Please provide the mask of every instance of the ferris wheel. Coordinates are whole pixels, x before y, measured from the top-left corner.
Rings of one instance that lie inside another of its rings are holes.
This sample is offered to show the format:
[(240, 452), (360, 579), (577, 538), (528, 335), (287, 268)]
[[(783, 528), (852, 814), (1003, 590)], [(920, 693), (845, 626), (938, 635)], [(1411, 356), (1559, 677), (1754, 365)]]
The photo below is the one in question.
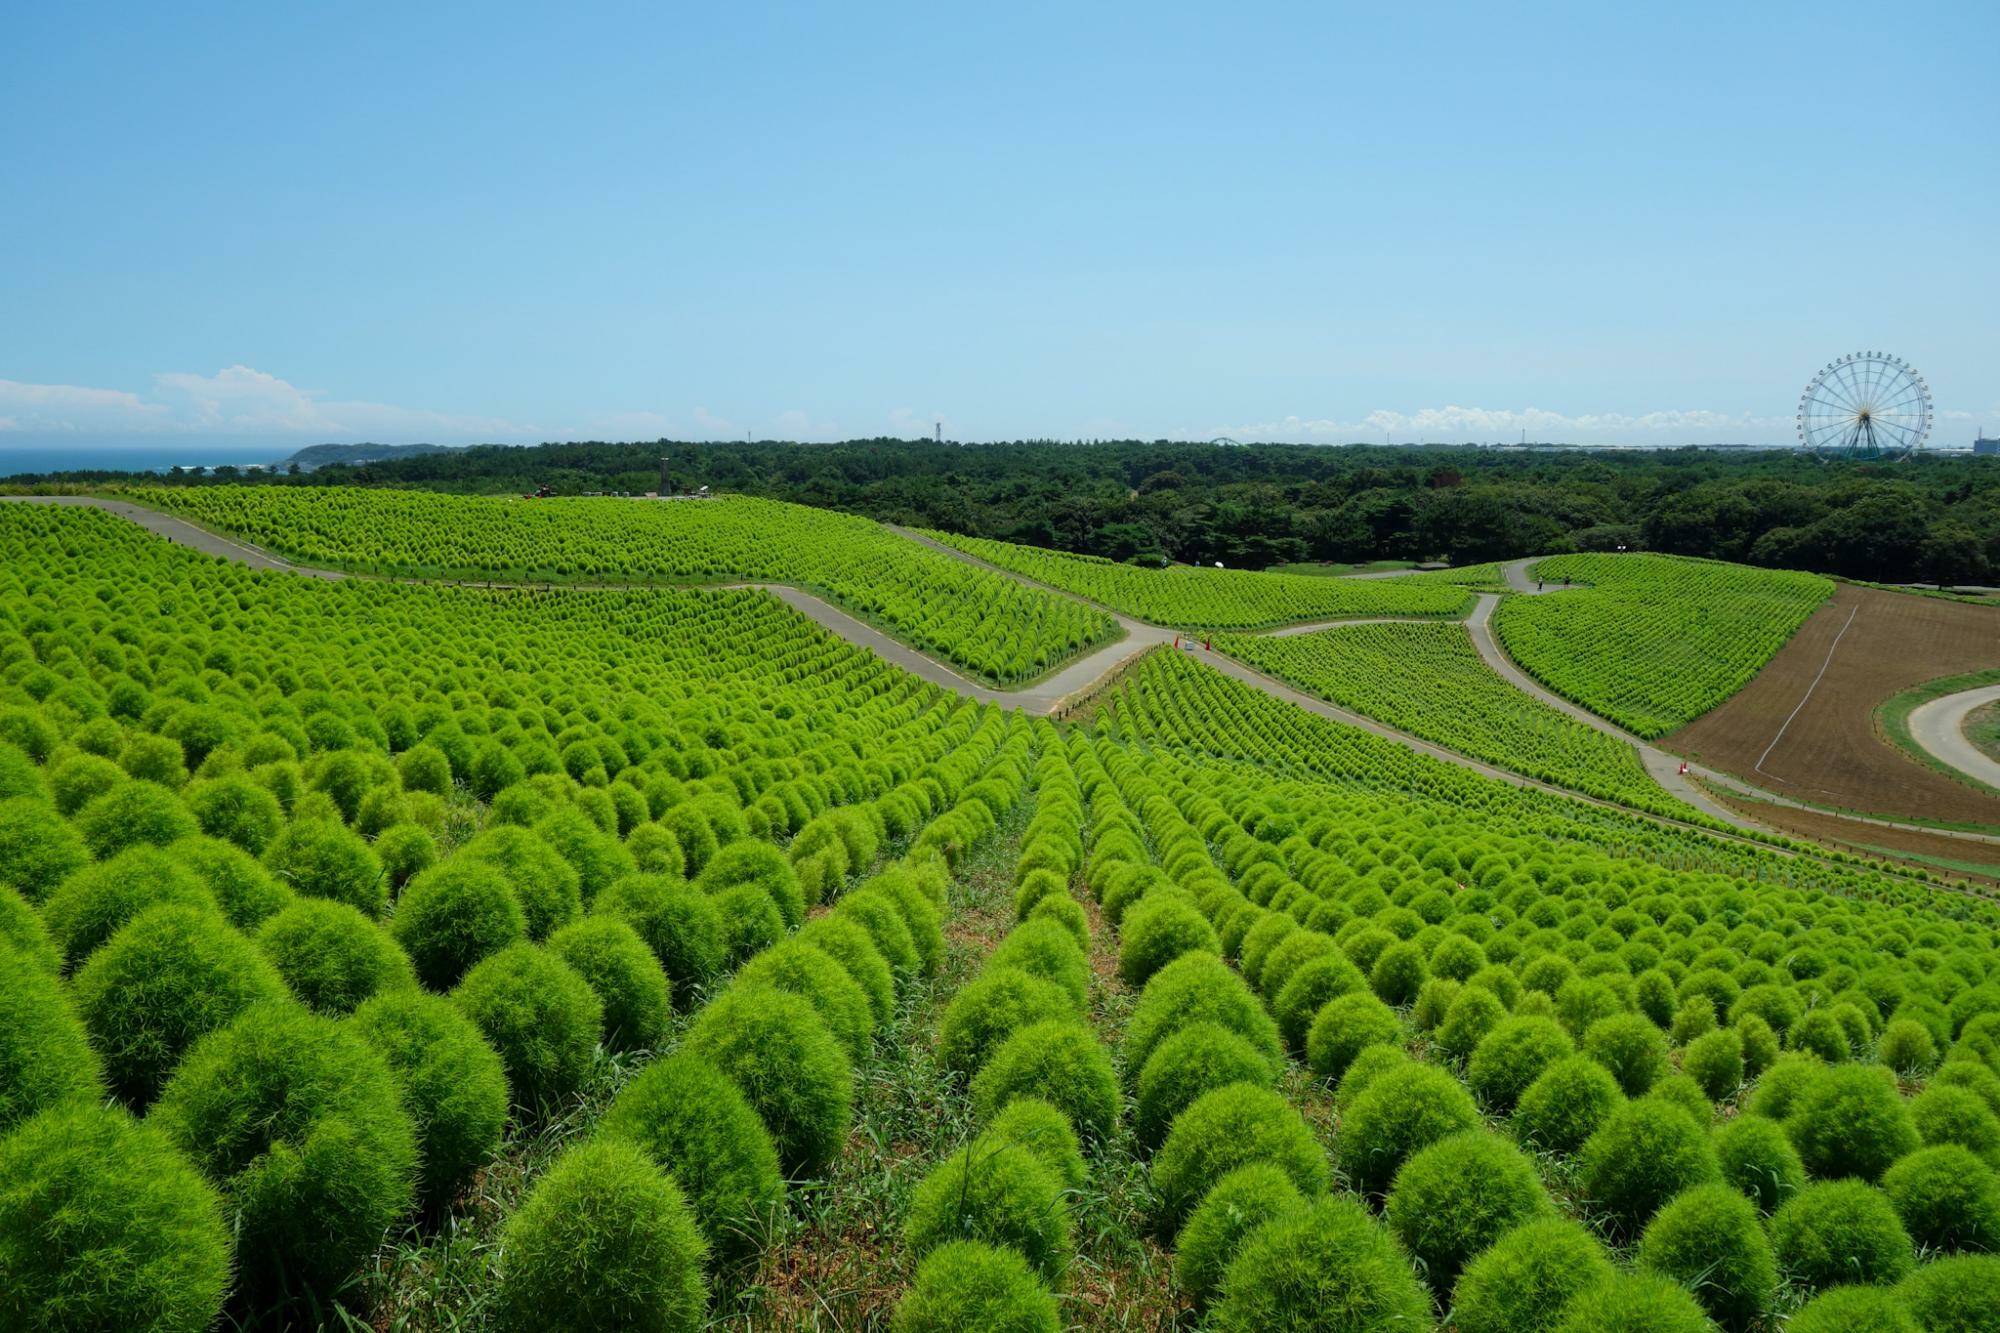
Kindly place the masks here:
[(1801, 446), (1826, 458), (1855, 459), (1906, 459), (1923, 446), (1932, 425), (1932, 399), (1923, 377), (1904, 360), (1883, 352), (1870, 351), (1847, 355), (1828, 364), (1808, 385), (1798, 405), (1797, 428)]

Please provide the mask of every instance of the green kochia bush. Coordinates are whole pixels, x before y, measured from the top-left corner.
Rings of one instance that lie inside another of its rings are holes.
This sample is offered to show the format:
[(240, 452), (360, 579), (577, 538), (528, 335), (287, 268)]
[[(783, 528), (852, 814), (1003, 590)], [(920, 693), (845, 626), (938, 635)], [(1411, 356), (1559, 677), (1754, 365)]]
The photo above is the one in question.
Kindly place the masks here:
[(1736, 1091), (1744, 1077), (1743, 1042), (1735, 1029), (1720, 1029), (1697, 1038), (1687, 1046), (1682, 1059), (1682, 1071), (1692, 1077), (1710, 1102), (1722, 1101)]
[(1498, 1113), (1511, 1109), (1519, 1097), (1548, 1066), (1576, 1050), (1568, 1033), (1552, 1017), (1513, 1017), (1497, 1025), (1474, 1049), (1467, 1071), (1467, 1084), (1485, 1107)]
[(435, 990), (450, 990), (475, 963), (527, 937), (526, 922), (519, 901), (502, 872), (484, 862), (455, 856), (412, 878), (396, 905), (390, 928), (410, 957), (423, 984)]
[(1512, 1119), (1515, 1132), (1524, 1144), (1556, 1152), (1575, 1153), (1625, 1099), (1615, 1078), (1603, 1064), (1587, 1055), (1577, 1054), (1563, 1058), (1546, 1068), (1519, 1098)]
[(1241, 1081), (1267, 1087), (1274, 1081), (1266, 1057), (1247, 1038), (1214, 1022), (1200, 1022), (1182, 1028), (1157, 1046), (1139, 1077), (1136, 1089), (1135, 1133), (1140, 1143), (1149, 1149), (1158, 1145), (1179, 1113), (1206, 1092)]
[(1620, 1225), (1636, 1232), (1670, 1197), (1691, 1186), (1712, 1181), (1720, 1175), (1716, 1151), (1707, 1133), (1683, 1108), (1657, 1099), (1640, 1099), (1617, 1108), (1601, 1129), (1585, 1143), (1581, 1156), (1581, 1179), (1586, 1193)]
[(655, 1049), (665, 1037), (673, 1013), (669, 980), (657, 958), (628, 924), (610, 917), (595, 916), (566, 925), (549, 936), (546, 947), (583, 977), (603, 1005), (603, 1034), (606, 1045), (612, 1049), (639, 1050)]
[(1781, 1274), (1800, 1287), (1817, 1289), (1850, 1282), (1871, 1283), (1897, 1282), (1913, 1266), (1912, 1243), (1888, 1197), (1863, 1181), (1848, 1179), (1809, 1184), (1776, 1212), (1770, 1221), (1770, 1236)]
[(1852, 1176), (1875, 1181), (1892, 1162), (1917, 1147), (1920, 1139), (1909, 1109), (1897, 1091), (1893, 1075), (1881, 1066), (1844, 1064), (1821, 1070), (1797, 1095), (1784, 1124), (1808, 1174), (1818, 1179)]
[(46, 1108), (67, 1101), (91, 1101), (100, 1096), (101, 1071), (84, 1026), (72, 1010), (57, 978), (27, 955), (0, 942), (0, 1133)]
[(328, 819), (296, 819), (265, 849), (264, 862), (280, 881), (298, 893), (345, 902), (373, 917), (379, 917), (388, 900), (387, 877), (369, 845), (339, 822)]
[(1806, 1303), (1785, 1324), (1786, 1333), (1925, 1333), (1895, 1290), (1878, 1286), (1847, 1285), (1830, 1288)]
[(939, 1245), (920, 1263), (913, 1282), (890, 1322), (894, 1333), (1061, 1333), (1063, 1325), (1055, 1299), (1016, 1250), (969, 1240), (959, 1240)]
[(1286, 1048), (1297, 1051), (1308, 1051), (1310, 1032), (1318, 1016), (1331, 1001), (1368, 990), (1366, 980), (1352, 962), (1337, 951), (1309, 959), (1293, 971), (1272, 1004)]
[(1341, 1326), (1358, 1330), (1429, 1329), (1431, 1302), (1398, 1245), (1361, 1206), (1345, 1198), (1330, 1197), (1270, 1221), (1247, 1238), (1227, 1272), (1213, 1318), (1214, 1327), (1227, 1333), (1261, 1333), (1329, 1327), (1332, 1311), (1340, 1314)]
[(1511, 1144), (1487, 1130), (1477, 1129), (1450, 1135), (1413, 1154), (1398, 1171), (1388, 1195), (1385, 1216), (1390, 1228), (1422, 1265), (1435, 1289), (1448, 1293), (1464, 1264), (1508, 1230), (1549, 1206), (1533, 1162)]
[(1038, 1098), (1016, 1097), (998, 1114), (982, 1133), (974, 1145), (1010, 1144), (1027, 1149), (1051, 1172), (1065, 1191), (1081, 1190), (1087, 1180), (1087, 1168), (1076, 1131), (1068, 1117), (1052, 1104)]
[(1369, 1045), (1399, 1043), (1403, 1027), (1395, 1012), (1371, 992), (1356, 990), (1328, 1001), (1313, 1019), (1305, 1041), (1308, 1065), (1315, 1078), (1336, 1084), (1358, 1052)]
[(1464, 1086), (1437, 1067), (1409, 1062), (1381, 1074), (1345, 1108), (1337, 1149), (1341, 1172), (1355, 1189), (1369, 1194), (1384, 1191), (1405, 1160), (1420, 1149), (1480, 1123), (1478, 1112)]
[(939, 1020), (938, 1049), (940, 1063), (947, 1069), (969, 1076), (981, 1069), (992, 1053), (1017, 1029), (1041, 1021), (1076, 1017), (1076, 1008), (1068, 993), (1055, 984), (1019, 968), (992, 968), (960, 989)]
[(1299, 1112), (1277, 1092), (1247, 1084), (1234, 1084), (1210, 1092), (1193, 1103), (1176, 1119), (1152, 1165), (1152, 1182), (1160, 1200), (1162, 1235), (1172, 1235), (1215, 1182), (1240, 1166), (1266, 1161), (1281, 1168), (1305, 1197), (1316, 1198), (1328, 1189), (1328, 1169), (1324, 1151)]
[(1283, 1061), (1278, 1030), (1267, 1010), (1241, 976), (1218, 958), (1205, 954), (1189, 954), (1162, 968), (1144, 987), (1127, 1022), (1123, 1042), (1127, 1073), (1135, 1079), (1156, 1046), (1178, 1028), (1197, 1022), (1213, 1021), (1241, 1034), (1268, 1057), (1275, 1076)]
[(253, 943), (225, 923), (212, 909), (163, 905), (140, 914), (98, 951), (77, 975), (73, 992), (77, 1010), (101, 1055), (113, 1090), (137, 1106), (148, 1104), (195, 1040), (228, 1024), (254, 1004), (288, 998), (284, 981)]
[(780, 910), (765, 891), (752, 882), (727, 887), (713, 894), (712, 899), (721, 925), (725, 967), (732, 968), (774, 945), (783, 937), (786, 927)]
[(47, 806), (26, 797), (0, 801), (0, 884), (11, 885), (31, 902), (43, 902), (63, 879), (90, 863), (91, 857), (81, 838), (68, 823), (50, 816)]
[(973, 1107), (982, 1120), (991, 1118), (1017, 1096), (1039, 1097), (1066, 1113), (1082, 1137), (1100, 1141), (1111, 1136), (1120, 1115), (1121, 1096), (1110, 1056), (1093, 1031), (1075, 1019), (1048, 1020), (1018, 1029), (999, 1046), (971, 1084)]
[(118, 1110), (80, 1102), (51, 1108), (0, 1138), (0, 1327), (56, 1333), (120, 1330), (199, 1333), (218, 1319), (230, 1271), (230, 1239), (217, 1193), (159, 1130)]
[(175, 794), (154, 781), (136, 780), (122, 783), (88, 802), (75, 816), (74, 823), (93, 855), (101, 860), (111, 858), (127, 848), (144, 843), (163, 847), (180, 838), (201, 832), (195, 818)]
[(895, 992), (894, 975), (866, 930), (853, 922), (823, 915), (803, 927), (795, 936), (801, 943), (809, 944), (834, 958), (862, 988), (878, 1025), (889, 1022), (895, 1013)]
[(1970, 1149), (1988, 1161), (2000, 1161), (2000, 1119), (1979, 1095), (1968, 1089), (1946, 1085), (1925, 1088), (1907, 1106), (1922, 1143), (1929, 1145), (1957, 1143)]
[(1881, 1185), (1916, 1244), (1936, 1249), (1988, 1251), (2000, 1248), (2000, 1182), (1986, 1162), (1961, 1144), (1944, 1144), (1917, 1150), (1896, 1162), (1884, 1173)]
[(1920, 1267), (1900, 1284), (1897, 1290), (1917, 1323), (1928, 1333), (1986, 1333), (1995, 1326), (1995, 1312), (2000, 1310), (2000, 1257), (1989, 1255), (1965, 1255), (1936, 1260)]
[(262, 862), (230, 844), (208, 837), (182, 838), (167, 849), (167, 855), (193, 871), (205, 883), (225, 917), (241, 930), (252, 931), (295, 899), (295, 895), (276, 880)]
[(650, 1064), (619, 1093), (601, 1122), (600, 1133), (637, 1143), (682, 1186), (715, 1258), (734, 1261), (752, 1252), (782, 1202), (783, 1188), (776, 1148), (763, 1122), (735, 1084), (713, 1065), (691, 1054), (678, 1053)]
[[(598, 894), (618, 879), (634, 872), (635, 864), (630, 854), (616, 838), (598, 827), (579, 810), (572, 808), (554, 812), (539, 820), (532, 830), (538, 838), (556, 851), (575, 868), (579, 876), (581, 899), (586, 909), (592, 907)], [(690, 869), (698, 869), (690, 857)]]
[(566, 1150), (508, 1221), (499, 1244), (498, 1322), (504, 1328), (524, 1331), (630, 1329), (654, 1333), (687, 1333), (702, 1327), (708, 1301), (703, 1273), (707, 1248), (677, 1185), (635, 1145), (602, 1138)]
[(596, 897), (591, 912), (621, 919), (636, 930), (663, 965), (678, 1003), (687, 1004), (721, 971), (725, 960), (721, 917), (714, 900), (677, 879), (662, 875), (636, 874), (619, 878)]
[(1787, 1052), (1761, 1074), (1745, 1105), (1749, 1113), (1783, 1121), (1790, 1113), (1796, 1101), (1819, 1077), (1827, 1066), (1816, 1057), (1803, 1053)]
[(422, 1198), (434, 1204), (447, 1201), (478, 1169), (498, 1155), (510, 1103), (503, 1063), (473, 1023), (451, 1002), (413, 987), (375, 996), (355, 1010), (348, 1025), (389, 1063), (419, 1135)]
[(1560, 1322), (1564, 1309), (1578, 1293), (1611, 1279), (1614, 1271), (1601, 1243), (1581, 1224), (1564, 1218), (1544, 1217), (1516, 1226), (1468, 1264), (1455, 1289), (1452, 1305), (1457, 1333), (1546, 1333)]
[(416, 1133), (385, 1059), (341, 1025), (289, 1004), (265, 1004), (248, 1010), (230, 1026), (199, 1041), (176, 1071), (149, 1117), (223, 1189), (246, 1283), (259, 1290), (297, 1292), (301, 1283), (322, 1291), (348, 1278), (413, 1201), (417, 1159)]
[(1668, 1070), (1666, 1038), (1651, 1021), (1639, 1014), (1619, 1014), (1599, 1019), (1590, 1025), (1584, 1036), (1583, 1050), (1610, 1070), (1628, 1096), (1641, 1096)]
[(520, 905), (529, 939), (539, 941), (579, 916), (581, 910), (580, 879), (577, 870), (560, 854), (528, 830), (515, 825), (493, 824), (466, 844), (457, 855), (493, 866), (502, 873)]
[(1714, 1132), (1713, 1138), (1724, 1181), (1750, 1198), (1766, 1214), (1774, 1211), (1805, 1185), (1805, 1171), (1796, 1151), (1780, 1125), (1764, 1116), (1744, 1115), (1732, 1119)]
[(734, 1082), (769, 1130), (784, 1168), (799, 1175), (817, 1174), (837, 1153), (849, 1127), (853, 1094), (851, 1066), (839, 1043), (810, 1005), (792, 994), (767, 987), (730, 987), (707, 1006), (688, 1033), (682, 1049), (709, 1062)]
[(16, 891), (0, 883), (0, 948), (12, 949), (37, 967), (53, 976), (61, 971), (61, 958), (38, 912)]
[(789, 940), (759, 954), (739, 970), (733, 983), (737, 987), (767, 985), (796, 995), (808, 1002), (841, 1043), (851, 1061), (864, 1060), (871, 1046), (874, 1022), (865, 992), (836, 961), (810, 944)]
[(467, 974), (450, 997), (501, 1055), (515, 1103), (531, 1109), (546, 1108), (577, 1091), (599, 1042), (603, 1005), (585, 979), (559, 957), (543, 947), (521, 942), (488, 956)]
[(1713, 1326), (1688, 1289), (1671, 1280), (1643, 1273), (1615, 1276), (1580, 1293), (1567, 1307), (1555, 1333), (1605, 1333), (1613, 1329), (1621, 1333), (1712, 1333)]
[(1647, 1225), (1639, 1246), (1638, 1265), (1689, 1286), (1713, 1318), (1728, 1328), (1743, 1329), (1762, 1319), (1770, 1304), (1776, 1282), (1775, 1261), (1756, 1206), (1731, 1187), (1717, 1183), (1694, 1186), (1671, 1199)]
[(267, 920), (257, 931), (257, 944), (298, 998), (314, 1010), (338, 1017), (377, 993), (415, 985), (412, 964), (390, 935), (356, 908), (326, 899), (300, 898)]
[(769, 843), (758, 840), (744, 839), (725, 845), (702, 868), (695, 887), (712, 894), (742, 884), (753, 884), (764, 891), (778, 908), (786, 927), (796, 929), (805, 919), (805, 896), (793, 867), (782, 851)]
[(1003, 968), (1019, 968), (1058, 985), (1068, 994), (1079, 1012), (1087, 1001), (1090, 983), (1090, 972), (1087, 958), (1070, 933), (1058, 923), (1045, 920), (1022, 922), (994, 949), (987, 963), (987, 972)]
[(1213, 1298), (1244, 1240), (1264, 1223), (1304, 1209), (1308, 1202), (1283, 1168), (1269, 1162), (1256, 1162), (1236, 1169), (1219, 1179), (1189, 1216), (1175, 1244), (1174, 1269), (1177, 1282), (1199, 1308)]
[(966, 1148), (946, 1158), (919, 1184), (911, 1201), (904, 1234), (911, 1255), (919, 1257), (950, 1240), (972, 1239), (1016, 1249), (1050, 1282), (1059, 1279), (1071, 1256), (1071, 1223), (1057, 1177), (1032, 1152), (1009, 1143), (987, 1143)]
[(214, 898), (197, 874), (161, 849), (135, 846), (108, 860), (87, 867), (66, 878), (42, 906), (43, 921), (69, 968), (74, 969), (128, 921), (149, 908), (165, 905), (214, 908)]
[(1896, 1019), (1887, 1024), (1879, 1041), (1877, 1055), (1880, 1063), (1902, 1074), (1913, 1075), (1928, 1072), (1937, 1063), (1937, 1045), (1931, 1034), (1921, 1024), (1909, 1019)]
[(1220, 946), (1211, 924), (1193, 905), (1164, 889), (1149, 895), (1126, 912), (1120, 931), (1119, 972), (1128, 985), (1141, 986), (1162, 967), (1188, 952), (1220, 954)]

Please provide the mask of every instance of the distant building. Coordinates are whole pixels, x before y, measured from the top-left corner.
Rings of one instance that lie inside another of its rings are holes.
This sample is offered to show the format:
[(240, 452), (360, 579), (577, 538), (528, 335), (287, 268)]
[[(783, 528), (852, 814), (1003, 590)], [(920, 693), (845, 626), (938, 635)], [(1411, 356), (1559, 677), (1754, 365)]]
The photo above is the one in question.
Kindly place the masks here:
[(1976, 456), (2000, 456), (2000, 438), (1987, 438), (1982, 435), (1973, 443), (1973, 451)]

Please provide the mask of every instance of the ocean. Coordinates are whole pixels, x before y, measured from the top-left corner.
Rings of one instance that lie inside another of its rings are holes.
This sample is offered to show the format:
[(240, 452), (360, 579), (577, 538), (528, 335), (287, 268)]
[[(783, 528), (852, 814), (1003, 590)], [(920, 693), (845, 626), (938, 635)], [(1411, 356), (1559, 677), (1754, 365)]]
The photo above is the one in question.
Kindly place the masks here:
[(95, 469), (164, 472), (174, 467), (268, 464), (289, 456), (294, 450), (283, 446), (204, 442), (197, 440), (170, 440), (157, 443), (106, 446), (88, 444), (11, 446), (0, 441), (0, 476), (68, 470)]

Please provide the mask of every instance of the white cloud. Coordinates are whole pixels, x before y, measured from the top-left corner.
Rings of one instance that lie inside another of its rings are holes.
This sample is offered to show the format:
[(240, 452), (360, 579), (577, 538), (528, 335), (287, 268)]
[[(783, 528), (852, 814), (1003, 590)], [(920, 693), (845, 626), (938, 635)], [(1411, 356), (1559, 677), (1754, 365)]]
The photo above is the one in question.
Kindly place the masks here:
[(171, 416), (165, 406), (144, 401), (137, 395), (126, 391), (57, 384), (46, 385), (0, 379), (0, 408), (7, 408), (8, 429), (59, 432), (135, 431), (159, 428)]
[(1356, 421), (1290, 416), (1275, 420), (1229, 426), (1189, 433), (1197, 437), (1223, 436), (1249, 441), (1368, 442), (1389, 438), (1396, 442), (1425, 441), (1505, 440), (1518, 438), (1524, 431), (1533, 440), (1652, 443), (1788, 441), (1793, 423), (1788, 419), (1734, 415), (1708, 410), (1662, 410), (1636, 415), (1610, 413), (1571, 415), (1532, 407), (1517, 409), (1468, 408), (1454, 405), (1404, 412), (1379, 409)]
[(0, 380), (0, 408), (8, 409), (6, 430), (60, 434), (203, 433), (217, 435), (294, 436), (327, 439), (406, 441), (538, 440), (545, 437), (536, 426), (495, 418), (437, 412), (366, 401), (333, 399), (254, 368), (236, 364), (211, 375), (177, 372), (155, 374), (152, 394), (146, 396), (123, 390)]

